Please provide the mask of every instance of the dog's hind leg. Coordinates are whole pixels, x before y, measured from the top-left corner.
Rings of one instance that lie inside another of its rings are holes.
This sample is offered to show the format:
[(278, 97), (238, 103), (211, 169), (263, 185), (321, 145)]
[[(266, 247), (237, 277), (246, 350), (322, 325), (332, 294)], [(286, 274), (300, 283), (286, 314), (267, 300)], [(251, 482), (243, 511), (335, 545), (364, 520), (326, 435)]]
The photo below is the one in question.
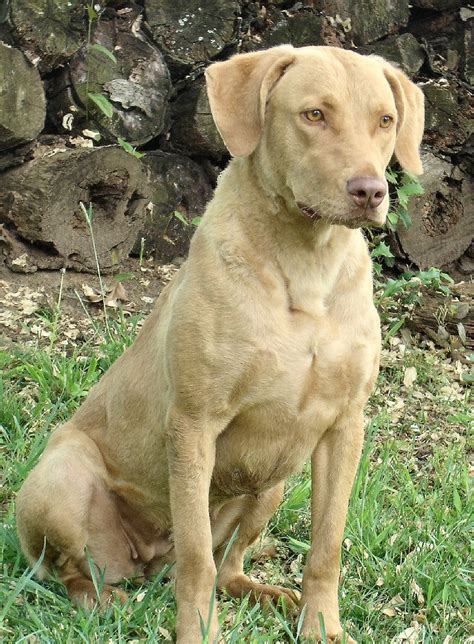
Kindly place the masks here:
[[(114, 500), (107, 487), (107, 473), (100, 451), (94, 442), (82, 432), (67, 425), (53, 435), (40, 461), (28, 476), (17, 497), (17, 524), (22, 548), (31, 565), (39, 559), (44, 549), (44, 558), (37, 575), (41, 578), (54, 568), (65, 585), (72, 600), (87, 607), (98, 600), (107, 601), (115, 593), (124, 601), (126, 594), (111, 587), (124, 577), (136, 574), (138, 561), (134, 549), (123, 528)], [(98, 598), (93, 576), (101, 590)]]
[[(249, 595), (252, 602), (260, 602), (263, 606), (269, 602), (275, 603), (282, 599), (290, 609), (295, 609), (299, 601), (295, 592), (286, 588), (254, 582), (244, 573), (243, 564), (245, 551), (257, 538), (268, 522), (282, 500), (284, 487), (284, 482), (262, 493), (255, 496), (240, 497), (226, 503), (220, 510), (213, 527), (213, 535), (215, 539), (216, 547), (214, 554), (216, 565), (219, 571), (218, 587), (225, 590), (229, 595), (236, 597), (243, 597)], [(238, 525), (238, 532), (224, 559), (226, 548)]]

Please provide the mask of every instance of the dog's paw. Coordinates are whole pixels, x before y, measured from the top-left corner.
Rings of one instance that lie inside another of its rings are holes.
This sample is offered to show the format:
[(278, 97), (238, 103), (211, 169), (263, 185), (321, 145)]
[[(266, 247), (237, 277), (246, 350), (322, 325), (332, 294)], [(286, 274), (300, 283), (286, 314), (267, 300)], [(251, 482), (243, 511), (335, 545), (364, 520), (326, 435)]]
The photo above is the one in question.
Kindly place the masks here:
[(342, 630), (342, 628), (330, 629), (326, 629), (325, 638), (321, 633), (319, 624), (313, 628), (308, 626), (304, 626), (301, 633), (303, 641), (308, 643), (320, 643), (325, 642), (333, 644), (357, 644), (356, 640)]
[(239, 575), (225, 582), (222, 586), (228, 594), (234, 597), (244, 597), (249, 595), (251, 603), (259, 603), (263, 608), (267, 607), (271, 604), (275, 605), (280, 603), (284, 604), (287, 611), (292, 612), (298, 611), (300, 598), (299, 593), (295, 590), (283, 587), (258, 583), (253, 581), (248, 577), (244, 575)]
[(72, 603), (85, 609), (90, 610), (97, 606), (102, 610), (117, 600), (123, 605), (128, 599), (127, 593), (122, 589), (106, 584), (103, 585), (98, 596), (96, 589), (92, 581), (85, 578), (79, 578), (66, 584), (69, 596)]

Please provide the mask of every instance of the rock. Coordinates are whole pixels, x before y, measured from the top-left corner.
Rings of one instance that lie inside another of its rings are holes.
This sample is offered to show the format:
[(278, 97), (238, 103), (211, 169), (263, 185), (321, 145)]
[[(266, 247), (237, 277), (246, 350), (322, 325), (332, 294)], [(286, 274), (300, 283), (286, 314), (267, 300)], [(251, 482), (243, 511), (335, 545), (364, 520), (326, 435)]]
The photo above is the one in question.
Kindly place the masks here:
[[(84, 129), (97, 129), (106, 142), (115, 143), (119, 136), (135, 146), (142, 145), (159, 135), (165, 127), (168, 98), (172, 87), (168, 70), (161, 53), (146, 37), (140, 29), (142, 19), (137, 9), (129, 8), (114, 12), (110, 11), (95, 27), (90, 46), (85, 47), (73, 57), (69, 65), (59, 77), (49, 85), (48, 92), (50, 99), (50, 114), (59, 131), (81, 134)], [(89, 98), (88, 94), (103, 96), (111, 103), (112, 117), (108, 116)], [(95, 45), (106, 48), (116, 58), (116, 62), (102, 50), (98, 49)]]
[(279, 20), (265, 31), (263, 35), (259, 46), (263, 48), (289, 43), (296, 47), (312, 45), (324, 45), (323, 33), (324, 19), (321, 15), (310, 8), (306, 8), (293, 12), (287, 11), (281, 12)]
[(406, 33), (399, 36), (391, 37), (385, 39), (369, 47), (365, 47), (363, 53), (375, 53), (394, 63), (398, 64), (409, 76), (414, 75), (419, 71), (425, 60), (425, 52), (420, 44), (411, 33)]
[(408, 209), (413, 224), (406, 230), (401, 224), (397, 229), (397, 236), (404, 253), (421, 269), (445, 265), (459, 258), (469, 246), (474, 235), (473, 186), (469, 176), (462, 173), (459, 169), (454, 170), (451, 164), (425, 151), (422, 155), (424, 173), (419, 179), (426, 193), (410, 200)]
[(171, 130), (171, 142), (177, 149), (187, 153), (206, 156), (216, 160), (220, 160), (228, 156), (228, 152), (216, 127), (210, 110), (204, 77), (200, 77), (193, 82), (188, 89), (181, 94), (172, 106), (172, 114), (173, 124)]
[[(145, 224), (138, 237), (134, 250), (138, 255), (141, 245), (141, 238), (145, 239), (144, 246), (146, 251), (154, 254), (157, 260), (168, 263), (178, 256), (187, 256), (189, 243), (197, 223), (195, 219), (203, 214), (206, 205), (212, 196), (212, 188), (204, 171), (197, 163), (186, 157), (175, 154), (156, 151), (147, 154), (143, 159), (150, 172), (152, 211), (147, 214)], [(183, 223), (182, 218), (188, 223)], [(173, 215), (177, 211), (179, 215)]]
[(328, 15), (335, 18), (339, 15), (344, 20), (350, 19), (352, 28), (350, 34), (355, 44), (360, 45), (369, 44), (382, 37), (397, 31), (408, 23), (409, 15), (409, 0), (374, 0), (370, 2), (353, 2), (349, 0), (322, 0), (319, 7)]
[(147, 22), (151, 29), (154, 39), (164, 54), (173, 74), (178, 76), (183, 75), (196, 65), (203, 64), (221, 54), (223, 50), (237, 40), (238, 28), (237, 18), (240, 11), (238, 3), (233, 0), (158, 0), (145, 0), (145, 9)]
[(3, 173), (0, 197), (0, 221), (20, 244), (11, 244), (9, 265), (16, 266), (16, 270), (39, 268), (56, 268), (65, 267), (92, 272), (96, 272), (96, 262), (91, 237), (86, 218), (80, 204), (92, 205), (94, 238), (101, 269), (105, 271), (118, 264), (122, 258), (127, 257), (142, 226), (150, 190), (146, 170), (141, 161), (116, 146), (71, 149), (59, 138), (53, 143), (37, 146), (30, 160)]
[(472, 131), (472, 117), (469, 119), (469, 106), (470, 98), (464, 89), (449, 83), (443, 79), (436, 81), (431, 81), (419, 85), (425, 96), (425, 141), (446, 152), (459, 152)]
[(426, 9), (430, 9), (438, 11), (445, 11), (460, 8), (462, 3), (461, 0), (411, 0), (411, 4), (415, 7)]
[(459, 271), (464, 275), (472, 275), (474, 272), (474, 259), (465, 254), (458, 260), (458, 264), (457, 266)]
[(462, 149), (460, 154), (457, 156), (460, 161), (460, 165), (461, 169), (470, 174), (474, 176), (474, 132), (468, 138)]
[(38, 64), (40, 71), (45, 72), (50, 71), (65, 61), (79, 49), (86, 39), (87, 32), (84, 2), (78, 0), (10, 0), (10, 20), (15, 38), (29, 59)]
[(425, 48), (429, 67), (437, 75), (444, 75), (448, 72), (455, 73), (462, 67), (465, 56), (465, 25), (461, 20), (458, 12), (443, 12), (423, 11), (416, 12), (409, 24), (409, 30)]
[[(474, 40), (473, 36), (474, 30), (474, 19), (471, 18), (470, 23), (465, 32), (464, 41), (465, 60), (464, 67), (464, 75), (465, 79), (470, 85), (474, 85)], [(474, 11), (473, 13), (473, 18), (474, 18)]]
[(0, 42), (0, 150), (10, 148), (32, 140), (42, 131), (46, 114), (44, 89), (38, 71), (26, 58), (22, 52), (5, 44)]
[[(33, 156), (33, 151), (36, 146), (36, 141), (32, 141), (22, 145), (2, 151), (0, 158), (0, 173), (9, 168), (20, 165)], [(1, 173), (0, 175), (0, 187), (1, 185)]]

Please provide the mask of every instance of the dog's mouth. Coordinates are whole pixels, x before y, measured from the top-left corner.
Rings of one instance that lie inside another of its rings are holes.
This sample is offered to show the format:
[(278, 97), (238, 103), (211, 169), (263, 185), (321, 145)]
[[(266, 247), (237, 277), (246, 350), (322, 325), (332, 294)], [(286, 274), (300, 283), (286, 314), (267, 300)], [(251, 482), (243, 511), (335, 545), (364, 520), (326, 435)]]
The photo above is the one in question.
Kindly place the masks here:
[[(353, 208), (348, 217), (330, 217), (330, 223), (337, 225), (342, 225), (353, 229), (363, 227), (382, 227), (385, 221), (385, 216), (376, 209), (358, 208)], [(307, 206), (301, 202), (297, 202), (297, 206), (302, 215), (313, 222), (327, 219), (317, 209)]]
[(383, 226), (385, 219), (385, 215), (377, 209), (363, 208), (355, 208), (351, 213), (351, 217), (346, 221), (344, 221), (344, 225), (351, 228), (368, 227), (378, 227)]
[(318, 211), (300, 202), (297, 202), (297, 205), (301, 213), (306, 217), (313, 221), (317, 220), (317, 219), (321, 218), (321, 216)]

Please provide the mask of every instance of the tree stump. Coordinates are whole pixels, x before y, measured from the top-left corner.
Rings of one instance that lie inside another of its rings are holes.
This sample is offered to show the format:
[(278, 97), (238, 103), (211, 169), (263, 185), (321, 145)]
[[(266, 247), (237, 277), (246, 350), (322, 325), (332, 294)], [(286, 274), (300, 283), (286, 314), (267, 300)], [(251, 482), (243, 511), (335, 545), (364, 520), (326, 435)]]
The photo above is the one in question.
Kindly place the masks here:
[[(143, 160), (150, 171), (151, 197), (153, 208), (146, 216), (144, 226), (139, 237), (144, 238), (145, 250), (154, 254), (156, 260), (166, 263), (179, 256), (187, 256), (190, 240), (197, 224), (195, 218), (203, 215), (207, 202), (212, 198), (212, 189), (208, 178), (202, 167), (190, 159), (179, 155), (155, 151), (147, 154)], [(141, 244), (138, 238), (134, 251), (138, 254)]]
[(469, 176), (463, 174), (459, 168), (454, 169), (452, 165), (425, 151), (422, 155), (424, 173), (419, 179), (425, 191), (423, 195), (410, 199), (408, 210), (413, 223), (407, 230), (400, 224), (397, 229), (396, 236), (399, 244), (405, 255), (421, 269), (445, 265), (459, 258), (469, 246), (474, 235), (474, 215), (472, 183)]
[(34, 139), (43, 129), (45, 117), (45, 99), (43, 87), (38, 71), (28, 61), (20, 51), (0, 42), (0, 149), (7, 149)]
[(10, 18), (15, 38), (21, 45), (23, 50), (31, 61), (37, 63), (39, 68), (43, 72), (50, 71), (65, 61), (76, 52), (84, 41), (86, 36), (85, 3), (79, 0), (10, 0)]
[(205, 63), (217, 56), (227, 47), (237, 40), (237, 32), (239, 9), (238, 3), (233, 0), (201, 0), (190, 2), (186, 0), (145, 0), (145, 9), (147, 22), (151, 29), (153, 37), (163, 52), (173, 74), (177, 76), (183, 75), (196, 65)]
[(425, 52), (420, 44), (413, 35), (409, 33), (387, 38), (376, 44), (361, 49), (361, 53), (365, 53), (370, 54), (374, 53), (379, 55), (391, 62), (400, 65), (403, 70), (410, 76), (415, 75), (420, 69), (425, 61)]
[(345, 20), (350, 19), (351, 28), (350, 35), (356, 45), (364, 45), (397, 31), (408, 23), (409, 15), (409, 0), (375, 0), (371, 2), (354, 2), (350, 0), (323, 0), (319, 7), (332, 17), (338, 15)]
[(305, 7), (294, 11), (290, 10), (279, 13), (278, 19), (273, 15), (273, 24), (268, 26), (260, 40), (259, 47), (265, 48), (288, 43), (296, 47), (312, 45), (321, 45), (325, 44), (323, 36), (323, 29), (325, 25), (325, 20), (319, 13), (309, 7)]
[(460, 152), (463, 146), (472, 134), (472, 118), (474, 114), (471, 98), (466, 90), (461, 87), (449, 83), (443, 79), (435, 81), (430, 81), (419, 85), (425, 96), (425, 129), (424, 142), (448, 154)]
[[(85, 128), (98, 130), (106, 142), (115, 143), (119, 136), (135, 146), (142, 145), (159, 135), (165, 127), (168, 98), (172, 87), (168, 70), (161, 53), (146, 37), (140, 29), (141, 17), (135, 8), (128, 8), (105, 14), (95, 28), (91, 40), (91, 46), (84, 46), (72, 59), (68, 67), (49, 87), (51, 117), (60, 131), (69, 130), (78, 134)], [(104, 95), (112, 105), (113, 111), (111, 119), (89, 98), (88, 94)], [(104, 47), (116, 57), (116, 62), (102, 51), (95, 49), (94, 44)]]
[[(96, 263), (88, 224), (80, 203), (87, 207), (92, 203), (94, 237), (100, 265), (104, 271), (111, 268), (128, 255), (143, 224), (145, 208), (149, 201), (149, 189), (146, 170), (141, 161), (116, 146), (70, 149), (60, 140), (54, 145), (41, 145), (35, 150), (33, 158), (20, 166), (6, 171), (2, 176), (2, 190), (0, 194), (0, 220), (15, 238), (32, 246), (17, 246), (30, 256), (24, 269), (69, 267), (78, 270), (96, 272)], [(12, 244), (8, 263), (14, 270), (21, 270), (25, 263), (19, 262)]]
[(228, 152), (214, 122), (210, 107), (204, 78), (200, 77), (193, 82), (188, 89), (181, 93), (173, 105), (172, 111), (173, 121), (171, 132), (171, 141), (176, 148), (192, 154), (206, 156), (216, 160), (221, 160), (228, 156)]

